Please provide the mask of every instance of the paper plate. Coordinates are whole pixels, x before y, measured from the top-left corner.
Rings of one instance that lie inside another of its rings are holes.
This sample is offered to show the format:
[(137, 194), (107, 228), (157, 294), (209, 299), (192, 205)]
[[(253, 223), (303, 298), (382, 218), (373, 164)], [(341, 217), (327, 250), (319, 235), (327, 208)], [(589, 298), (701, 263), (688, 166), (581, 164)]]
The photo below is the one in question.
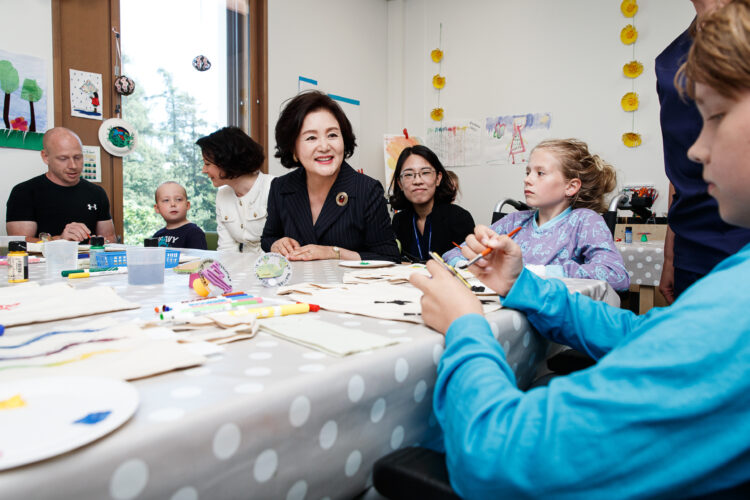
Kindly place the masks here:
[(109, 433), (120, 426), (130, 418), (138, 407), (139, 399), (137, 390), (129, 383), (114, 379), (90, 377), (66, 377), (60, 376), (3, 382), (0, 386), (0, 470), (7, 469), (53, 457), (85, 445)]
[(395, 263), (389, 261), (375, 260), (364, 260), (360, 261), (340, 261), (339, 266), (351, 268), (376, 268), (387, 267), (395, 265)]
[(99, 128), (98, 135), (99, 140), (103, 148), (109, 153), (115, 156), (124, 156), (135, 150), (137, 143), (137, 133), (134, 127), (124, 120), (117, 118), (111, 118), (103, 122)]

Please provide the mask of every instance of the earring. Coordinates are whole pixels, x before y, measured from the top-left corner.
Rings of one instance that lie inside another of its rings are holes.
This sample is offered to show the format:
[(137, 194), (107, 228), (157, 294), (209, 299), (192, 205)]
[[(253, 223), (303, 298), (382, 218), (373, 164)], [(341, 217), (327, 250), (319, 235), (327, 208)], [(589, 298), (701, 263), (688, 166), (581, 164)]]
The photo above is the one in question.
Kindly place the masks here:
[(297, 160), (296, 154), (293, 153), (293, 161), (296, 163), (298, 163), (298, 158)]

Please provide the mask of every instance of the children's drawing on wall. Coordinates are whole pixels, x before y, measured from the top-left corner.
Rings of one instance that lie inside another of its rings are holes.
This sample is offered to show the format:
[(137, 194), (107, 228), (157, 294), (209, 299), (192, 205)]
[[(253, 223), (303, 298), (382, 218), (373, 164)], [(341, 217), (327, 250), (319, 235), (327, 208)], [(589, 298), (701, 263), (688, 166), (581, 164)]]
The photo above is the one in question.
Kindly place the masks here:
[(427, 144), (437, 155), (445, 167), (451, 167), (477, 165), (481, 164), (481, 137), (482, 129), (479, 122), (471, 120), (458, 120), (449, 122), (442, 122), (441, 126), (427, 128)]
[(551, 123), (551, 112), (519, 115), (510, 115), (487, 118), (485, 128), (484, 161), (489, 164), (516, 165), (524, 165), (528, 160), (529, 155), (534, 146), (548, 136)]
[(82, 145), (83, 161), (83, 170), (81, 176), (85, 179), (92, 182), (101, 182), (101, 170), (100, 166), (101, 150), (100, 146), (94, 146)]
[(417, 137), (409, 135), (405, 128), (404, 130), (408, 135), (400, 135), (384, 134), (384, 148), (385, 186), (390, 186), (391, 181), (396, 165), (399, 156), (405, 148), (417, 145), (423, 142)]
[(41, 138), (32, 133), (43, 133), (47, 128), (46, 64), (44, 59), (9, 52), (0, 50), (0, 101), (3, 119), (0, 123), (0, 147), (8, 147), (28, 149), (41, 149)]
[(103, 97), (102, 90), (102, 75), (97, 73), (92, 73), (70, 69), (70, 85), (71, 115), (77, 117), (92, 119), (102, 120)]

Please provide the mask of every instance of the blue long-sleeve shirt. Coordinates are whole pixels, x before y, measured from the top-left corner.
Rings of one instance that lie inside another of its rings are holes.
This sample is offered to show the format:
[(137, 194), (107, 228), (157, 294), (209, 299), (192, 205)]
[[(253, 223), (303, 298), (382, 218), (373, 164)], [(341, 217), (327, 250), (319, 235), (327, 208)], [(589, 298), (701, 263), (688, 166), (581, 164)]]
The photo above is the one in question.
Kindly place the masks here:
[(683, 498), (728, 488), (750, 480), (750, 322), (745, 291), (750, 280), (750, 244), (718, 265), (712, 272), (687, 290), (671, 307), (653, 309), (642, 317), (567, 291), (559, 280), (543, 280), (524, 269), (502, 304), (526, 313), (531, 324), (544, 336), (593, 355), (598, 361), (594, 367), (552, 380), (548, 387), (519, 392), (503, 351), (483, 317), (470, 314), (455, 320), (446, 334), (446, 349), (439, 364), (433, 409), (444, 432), (448, 466), (453, 487), (464, 498), (632, 498), (655, 497)]

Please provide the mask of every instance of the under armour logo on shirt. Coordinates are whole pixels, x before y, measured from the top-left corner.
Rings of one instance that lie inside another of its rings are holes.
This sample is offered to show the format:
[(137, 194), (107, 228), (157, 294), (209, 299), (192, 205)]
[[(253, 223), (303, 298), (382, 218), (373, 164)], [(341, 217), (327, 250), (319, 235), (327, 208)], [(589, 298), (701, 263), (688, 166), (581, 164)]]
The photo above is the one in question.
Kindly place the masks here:
[(97, 208), (96, 204), (87, 204), (88, 208), (89, 211), (93, 210), (97, 210)]

